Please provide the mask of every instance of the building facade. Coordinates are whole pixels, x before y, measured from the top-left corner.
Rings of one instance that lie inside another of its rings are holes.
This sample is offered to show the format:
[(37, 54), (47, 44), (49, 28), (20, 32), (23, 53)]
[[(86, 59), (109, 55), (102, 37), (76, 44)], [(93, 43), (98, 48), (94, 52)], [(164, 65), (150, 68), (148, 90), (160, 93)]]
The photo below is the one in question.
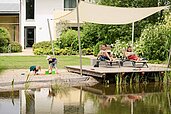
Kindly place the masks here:
[[(20, 42), (24, 48), (31, 47), (35, 43), (43, 41), (49, 41), (50, 39), (49, 27), (48, 24), (47, 19), (54, 19), (54, 12), (58, 10), (65, 11), (71, 10), (75, 8), (76, 6), (76, 0), (20, 0), (21, 11), (20, 12), (20, 32), (21, 30), (20, 37), (21, 38)], [(51, 20), (49, 21), (50, 25), (50, 31), (52, 35), (52, 39), (56, 39), (57, 38), (56, 36), (57, 34), (55, 32), (56, 25), (55, 25), (53, 20)], [(86, 0), (84, 1), (91, 2), (95, 0), (93, 0)]]
[[(50, 32), (52, 35), (52, 39), (58, 38), (56, 36), (55, 30), (56, 26), (53, 21), (54, 17), (54, 12), (58, 10), (63, 11), (69, 11), (75, 8), (76, 6), (76, 0), (7, 0), (0, 0), (0, 27), (2, 26), (6, 28), (10, 33), (12, 41), (16, 41), (20, 43), (22, 45), (23, 49), (28, 47), (32, 47), (33, 44), (38, 42), (45, 41), (49, 41), (50, 39)], [(50, 19), (49, 24), (50, 22), (50, 31), (49, 33), (48, 19)], [(88, 2), (92, 2), (95, 0), (83, 0)]]
[[(64, 5), (64, 4), (63, 0), (20, 0), (20, 5), (21, 9), (20, 14), (20, 35), (20, 42), (22, 46), (22, 47), (26, 48), (28, 47), (32, 47), (33, 44), (39, 42), (43, 41), (47, 41), (50, 39), (48, 26), (47, 19), (53, 19), (53, 11), (56, 9), (63, 9)], [(50, 25), (51, 29), (52, 29), (51, 31), (53, 32), (53, 25)]]
[(9, 2), (10, 1), (0, 0), (0, 27), (4, 28), (9, 31), (10, 37), (11, 39), (9, 40), (19, 42), (19, 4), (16, 2), (14, 1), (16, 0)]

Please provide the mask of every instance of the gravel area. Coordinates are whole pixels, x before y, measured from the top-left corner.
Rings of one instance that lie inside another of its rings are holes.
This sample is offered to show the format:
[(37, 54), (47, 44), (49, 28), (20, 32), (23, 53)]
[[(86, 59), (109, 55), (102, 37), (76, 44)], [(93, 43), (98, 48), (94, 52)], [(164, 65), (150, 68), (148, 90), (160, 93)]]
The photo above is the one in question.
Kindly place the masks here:
[(27, 75), (29, 72), (29, 70), (27, 69), (11, 69), (3, 71), (0, 75), (0, 91), (8, 91), (12, 89), (12, 82), (14, 79), (14, 90), (25, 89), (27, 85), (30, 88), (35, 88), (50, 87), (52, 84), (57, 83), (64, 83), (69, 85), (70, 86), (91, 86), (98, 83), (94, 78), (86, 76), (81, 76), (78, 74), (67, 72), (68, 71), (64, 69), (60, 69), (58, 74), (50, 75), (45, 75), (43, 74), (45, 71), (44, 69), (41, 71), (42, 73), (42, 75), (32, 75), (29, 77), (29, 81), (26, 81), (27, 77)]

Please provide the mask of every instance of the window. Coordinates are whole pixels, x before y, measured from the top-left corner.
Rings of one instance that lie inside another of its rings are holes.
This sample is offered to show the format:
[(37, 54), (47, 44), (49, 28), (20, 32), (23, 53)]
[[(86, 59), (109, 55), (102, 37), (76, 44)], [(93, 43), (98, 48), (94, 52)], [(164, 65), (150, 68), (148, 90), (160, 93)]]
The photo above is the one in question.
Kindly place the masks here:
[(76, 6), (76, 0), (64, 0), (64, 10), (66, 11), (67, 10), (71, 10), (75, 8)]
[(34, 19), (34, 0), (26, 0), (26, 19)]

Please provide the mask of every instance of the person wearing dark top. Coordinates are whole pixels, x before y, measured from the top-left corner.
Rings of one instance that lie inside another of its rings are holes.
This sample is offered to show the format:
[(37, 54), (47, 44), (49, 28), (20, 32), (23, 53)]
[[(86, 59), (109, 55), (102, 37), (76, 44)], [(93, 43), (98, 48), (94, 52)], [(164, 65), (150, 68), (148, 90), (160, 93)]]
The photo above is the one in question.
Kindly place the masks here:
[(33, 72), (35, 76), (36, 73), (38, 76), (38, 71), (41, 70), (41, 66), (31, 66), (30, 68), (30, 72)]
[(47, 56), (46, 60), (47, 58), (49, 66), (48, 72), (49, 70), (49, 73), (51, 73), (53, 68), (56, 69), (56, 73), (57, 71), (57, 59), (50, 56)]

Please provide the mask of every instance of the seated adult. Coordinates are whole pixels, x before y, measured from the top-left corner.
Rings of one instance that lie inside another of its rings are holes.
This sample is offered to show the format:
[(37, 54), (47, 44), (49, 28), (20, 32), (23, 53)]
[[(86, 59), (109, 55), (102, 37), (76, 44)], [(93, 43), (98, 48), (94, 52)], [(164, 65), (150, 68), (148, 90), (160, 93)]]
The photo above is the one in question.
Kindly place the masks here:
[(108, 61), (113, 61), (114, 59), (111, 53), (108, 53), (107, 49), (107, 45), (105, 44), (104, 43), (101, 47), (101, 49), (98, 54), (97, 57), (99, 60), (103, 61), (107, 60)]
[(130, 60), (141, 61), (139, 60), (142, 58), (138, 57), (138, 55), (136, 55), (133, 51), (132, 53), (132, 49), (131, 46), (128, 46), (127, 50), (125, 52), (125, 56), (128, 57), (126, 58)]
[[(114, 59), (111, 53), (108, 53), (107, 46), (108, 45), (105, 44), (101, 45), (101, 48), (97, 56), (97, 59), (101, 61), (97, 61), (97, 63), (93, 66), (95, 67), (99, 67), (99, 62), (102, 61), (106, 61), (110, 62), (114, 61)], [(111, 63), (110, 63), (111, 65), (113, 64)]]

